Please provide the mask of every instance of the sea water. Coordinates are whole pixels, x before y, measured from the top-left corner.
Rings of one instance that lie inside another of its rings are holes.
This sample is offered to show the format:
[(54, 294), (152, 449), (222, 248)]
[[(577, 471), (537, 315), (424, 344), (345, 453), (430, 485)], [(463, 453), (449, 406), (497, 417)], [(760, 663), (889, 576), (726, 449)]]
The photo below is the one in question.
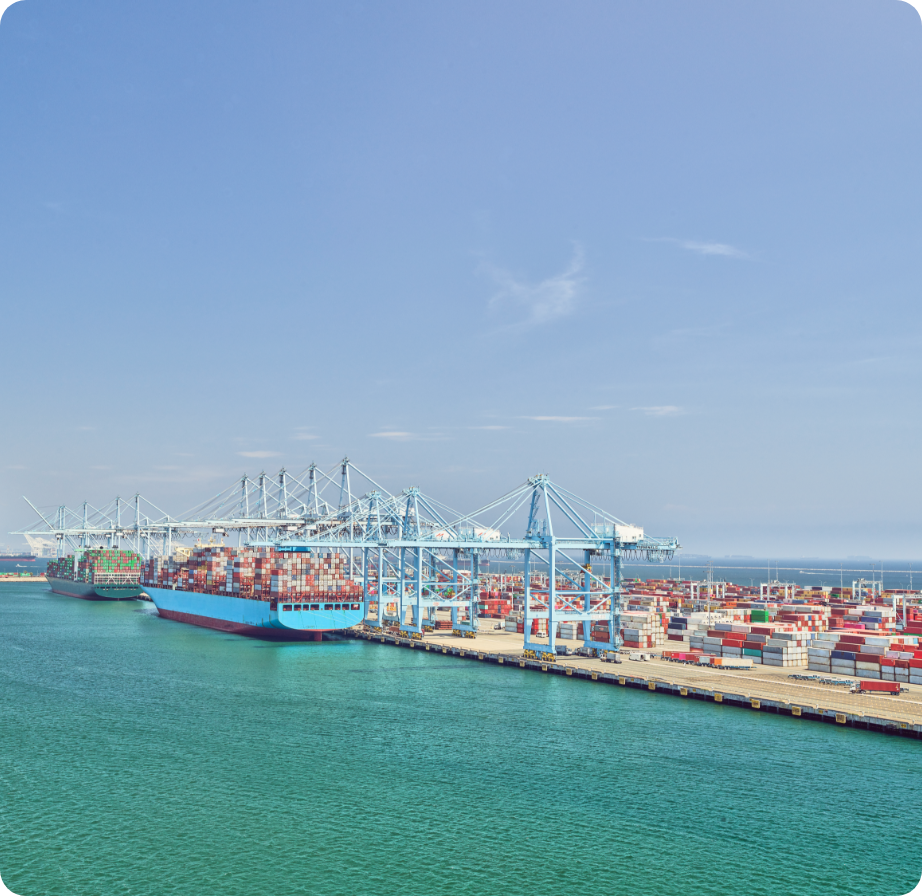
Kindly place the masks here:
[(0, 585), (0, 877), (19, 896), (97, 896), (115, 894), (400, 894), (572, 894), (649, 896), (746, 894), (898, 896), (911, 890), (922, 874), (922, 743), (903, 739), (359, 641), (294, 644), (265, 643), (159, 619), (147, 603), (86, 602), (52, 594), (39, 584)]

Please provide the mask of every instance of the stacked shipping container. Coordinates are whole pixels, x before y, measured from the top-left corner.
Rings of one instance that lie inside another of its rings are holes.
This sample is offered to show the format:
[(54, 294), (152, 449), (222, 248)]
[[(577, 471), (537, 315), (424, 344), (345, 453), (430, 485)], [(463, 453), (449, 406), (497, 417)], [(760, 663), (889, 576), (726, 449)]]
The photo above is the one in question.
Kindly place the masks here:
[(81, 551), (74, 555), (49, 561), (46, 568), (46, 576), (91, 584), (137, 583), (141, 570), (142, 558), (135, 552), (118, 549), (96, 549)]
[(141, 584), (165, 588), (174, 587), (200, 593), (225, 594), (248, 599), (268, 601), (310, 599), (354, 602), (362, 600), (363, 588), (348, 577), (348, 557), (332, 551), (299, 552), (283, 551), (272, 548), (234, 548), (219, 546), (197, 547), (188, 558), (154, 558), (143, 565)]

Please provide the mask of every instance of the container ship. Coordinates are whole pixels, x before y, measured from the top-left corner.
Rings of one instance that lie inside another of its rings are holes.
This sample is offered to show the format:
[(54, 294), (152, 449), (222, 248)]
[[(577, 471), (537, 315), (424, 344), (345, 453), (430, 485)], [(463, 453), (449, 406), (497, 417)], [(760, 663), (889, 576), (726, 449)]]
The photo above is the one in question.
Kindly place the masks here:
[(116, 549), (88, 549), (78, 551), (74, 554), (48, 562), (45, 574), (53, 592), (88, 600), (117, 600), (136, 599), (141, 595), (140, 576), (142, 559), (138, 553)]
[(363, 617), (362, 586), (347, 577), (347, 558), (340, 553), (268, 548), (233, 548), (221, 546), (204, 546), (194, 549), (189, 557), (153, 558), (143, 565), (141, 580), (146, 592), (164, 618), (231, 633), (271, 640), (322, 640), (325, 633), (341, 631), (360, 623)]

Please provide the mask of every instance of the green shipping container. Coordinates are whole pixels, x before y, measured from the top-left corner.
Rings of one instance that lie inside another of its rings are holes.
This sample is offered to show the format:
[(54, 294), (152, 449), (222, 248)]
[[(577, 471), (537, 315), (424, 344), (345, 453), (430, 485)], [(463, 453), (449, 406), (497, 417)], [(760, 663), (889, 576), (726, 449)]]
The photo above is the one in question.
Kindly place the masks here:
[(743, 655), (752, 657), (761, 658), (762, 654), (762, 651), (748, 648), (743, 648)]
[(750, 613), (750, 619), (751, 623), (765, 622), (766, 624), (769, 620), (769, 611), (762, 609), (752, 609)]

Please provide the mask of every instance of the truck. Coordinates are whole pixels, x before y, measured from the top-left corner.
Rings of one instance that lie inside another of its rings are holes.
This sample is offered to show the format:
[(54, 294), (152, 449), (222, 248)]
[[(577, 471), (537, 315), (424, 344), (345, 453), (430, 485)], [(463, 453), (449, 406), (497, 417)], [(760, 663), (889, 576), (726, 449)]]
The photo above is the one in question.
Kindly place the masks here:
[(851, 693), (876, 693), (894, 695), (900, 694), (901, 690), (900, 682), (895, 681), (873, 680), (860, 680), (856, 685), (852, 687)]

